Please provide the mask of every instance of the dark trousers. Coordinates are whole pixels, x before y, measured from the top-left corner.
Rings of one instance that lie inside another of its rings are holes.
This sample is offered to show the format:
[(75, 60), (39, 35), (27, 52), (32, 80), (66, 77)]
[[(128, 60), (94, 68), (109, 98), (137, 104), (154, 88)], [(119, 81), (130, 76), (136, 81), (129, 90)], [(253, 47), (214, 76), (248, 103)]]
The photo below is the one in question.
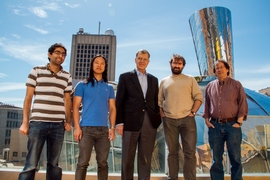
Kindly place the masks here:
[(88, 126), (90, 127), (82, 127), (82, 138), (79, 143), (79, 154), (77, 166), (75, 174), (75, 179), (78, 180), (85, 180), (90, 159), (93, 147), (95, 148), (97, 165), (98, 165), (97, 178), (99, 180), (107, 180), (108, 178), (108, 156), (110, 148), (110, 142), (108, 139), (108, 127), (98, 126), (97, 127), (93, 126)]
[(196, 180), (196, 155), (195, 157), (196, 152), (197, 132), (195, 118), (188, 116), (178, 119), (174, 119), (166, 117), (163, 117), (163, 124), (165, 137), (167, 145), (169, 152), (167, 160), (168, 160), (168, 164), (169, 170), (168, 175), (168, 179), (173, 180), (178, 180), (179, 166), (179, 135), (180, 135), (182, 143), (183, 150), (184, 156), (183, 173), (185, 180)]
[(147, 113), (146, 113), (144, 117), (144, 121), (142, 127), (140, 131), (124, 131), (122, 141), (122, 164), (121, 179), (124, 180), (133, 180), (134, 168), (134, 161), (136, 153), (136, 149), (138, 145), (137, 163), (138, 175), (138, 180), (150, 180), (151, 164), (152, 154), (156, 137), (157, 129), (153, 128)]

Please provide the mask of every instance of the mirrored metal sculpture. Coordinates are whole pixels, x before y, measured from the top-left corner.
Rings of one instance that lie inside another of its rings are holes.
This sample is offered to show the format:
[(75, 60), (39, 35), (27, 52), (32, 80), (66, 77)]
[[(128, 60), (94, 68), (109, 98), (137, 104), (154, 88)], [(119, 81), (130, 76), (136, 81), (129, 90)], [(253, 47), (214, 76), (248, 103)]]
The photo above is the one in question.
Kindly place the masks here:
[(200, 76), (202, 76), (204, 80), (213, 80), (215, 77), (213, 71), (213, 65), (216, 60), (220, 59), (224, 59), (229, 63), (231, 68), (230, 73), (231, 77), (234, 77), (233, 58), (233, 41), (232, 32), (231, 13), (229, 9), (222, 7), (208, 7), (195, 12), (190, 18), (189, 21), (197, 58), (199, 68)]

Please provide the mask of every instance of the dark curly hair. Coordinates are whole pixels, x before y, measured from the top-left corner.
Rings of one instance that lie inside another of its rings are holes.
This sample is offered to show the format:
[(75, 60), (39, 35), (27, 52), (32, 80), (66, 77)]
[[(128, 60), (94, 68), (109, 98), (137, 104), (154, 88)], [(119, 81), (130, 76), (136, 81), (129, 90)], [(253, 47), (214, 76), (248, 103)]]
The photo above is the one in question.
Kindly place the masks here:
[[(60, 43), (56, 43), (52, 45), (51, 45), (48, 50), (49, 53), (52, 54), (56, 48), (60, 47), (64, 49), (66, 55), (67, 51), (64, 45)], [(50, 58), (48, 57), (49, 62), (50, 60)]]

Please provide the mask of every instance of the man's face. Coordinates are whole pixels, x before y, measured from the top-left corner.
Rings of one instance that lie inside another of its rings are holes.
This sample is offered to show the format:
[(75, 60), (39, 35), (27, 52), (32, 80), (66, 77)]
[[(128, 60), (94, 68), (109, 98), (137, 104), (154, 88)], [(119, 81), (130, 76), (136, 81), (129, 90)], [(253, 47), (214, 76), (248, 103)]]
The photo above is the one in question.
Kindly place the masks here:
[(170, 62), (171, 68), (172, 73), (177, 75), (182, 73), (183, 68), (184, 70), (184, 65), (182, 60), (177, 60), (173, 59), (171, 63)]
[(94, 74), (102, 74), (105, 70), (106, 63), (104, 59), (102, 57), (99, 57), (95, 58), (95, 59), (93, 63), (93, 70)]
[(227, 73), (230, 71), (225, 67), (224, 63), (220, 62), (218, 62), (215, 66), (215, 74), (218, 79), (224, 79), (227, 77)]
[(143, 54), (142, 53), (138, 53), (137, 57), (135, 59), (136, 66), (138, 70), (138, 71), (143, 72), (147, 69), (146, 68), (148, 65), (150, 61), (147, 53)]
[(59, 47), (55, 48), (55, 49), (51, 55), (48, 51), (48, 56), (50, 59), (50, 63), (54, 64), (55, 65), (59, 66), (64, 62), (66, 55), (65, 51), (62, 47)]

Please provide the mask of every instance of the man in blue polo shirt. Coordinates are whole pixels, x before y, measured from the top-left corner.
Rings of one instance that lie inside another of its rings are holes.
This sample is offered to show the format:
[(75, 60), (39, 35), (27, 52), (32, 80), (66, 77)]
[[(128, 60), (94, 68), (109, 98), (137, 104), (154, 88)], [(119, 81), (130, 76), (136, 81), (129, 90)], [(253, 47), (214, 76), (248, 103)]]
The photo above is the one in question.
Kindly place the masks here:
[[(78, 142), (79, 148), (79, 154), (75, 177), (76, 180), (83, 180), (85, 179), (93, 147), (94, 146), (96, 154), (96, 158), (98, 166), (98, 179), (108, 179), (108, 163), (107, 161), (110, 148), (110, 141), (115, 140), (115, 126), (116, 112), (114, 95), (114, 91), (112, 86), (108, 84), (107, 72), (108, 66), (107, 61), (102, 55), (98, 55), (91, 60), (90, 75), (87, 80), (78, 83), (75, 89), (73, 101), (73, 107), (74, 129), (75, 127), (74, 136), (75, 140)], [(108, 129), (108, 113), (109, 111), (110, 129)], [(82, 107), (81, 118), (79, 110), (82, 102)]]

